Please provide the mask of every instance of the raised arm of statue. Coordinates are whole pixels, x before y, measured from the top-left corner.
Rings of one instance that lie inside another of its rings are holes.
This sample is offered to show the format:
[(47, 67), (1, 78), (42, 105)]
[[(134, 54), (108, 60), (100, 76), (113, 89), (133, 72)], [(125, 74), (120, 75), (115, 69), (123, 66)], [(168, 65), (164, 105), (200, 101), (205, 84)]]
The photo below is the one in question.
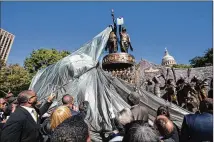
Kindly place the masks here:
[(116, 36), (117, 34), (117, 28), (116, 21), (114, 15), (114, 10), (112, 9), (111, 13), (113, 24), (114, 28), (113, 26), (113, 31), (115, 34)]

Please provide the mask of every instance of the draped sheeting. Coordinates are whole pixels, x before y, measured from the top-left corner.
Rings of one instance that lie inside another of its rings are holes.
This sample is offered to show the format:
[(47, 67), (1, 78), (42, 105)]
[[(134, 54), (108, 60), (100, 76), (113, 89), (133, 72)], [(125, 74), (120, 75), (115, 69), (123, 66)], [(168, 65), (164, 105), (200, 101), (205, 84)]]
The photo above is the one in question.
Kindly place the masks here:
[[(100, 137), (95, 134), (99, 134), (102, 131), (112, 131), (112, 125), (110, 119), (119, 111), (126, 107), (130, 108), (127, 102), (127, 97), (133, 90), (133, 86), (127, 84), (120, 79), (113, 77), (109, 74), (103, 71), (99, 64), (99, 59), (106, 45), (110, 33), (112, 29), (108, 27), (96, 36), (89, 42), (81, 47), (76, 51), (70, 55), (62, 59), (55, 64), (51, 65), (46, 68), (39, 71), (34, 77), (32, 81), (29, 89), (34, 90), (37, 94), (39, 101), (43, 101), (52, 93), (56, 93), (56, 98), (52, 106), (53, 107), (61, 104), (61, 99), (63, 95), (68, 94), (72, 95), (75, 99), (75, 103), (79, 104), (83, 101), (88, 101), (90, 105), (89, 127), (92, 133), (92, 137), (91, 137), (93, 141), (99, 141)], [(161, 105), (166, 105), (166, 102), (162, 99), (157, 97), (150, 93), (143, 90), (138, 91), (141, 97), (142, 105), (146, 106), (149, 110), (150, 115), (150, 119), (153, 120), (156, 115), (157, 108)], [(173, 118), (180, 127), (184, 115), (190, 113), (174, 105), (168, 103)]]

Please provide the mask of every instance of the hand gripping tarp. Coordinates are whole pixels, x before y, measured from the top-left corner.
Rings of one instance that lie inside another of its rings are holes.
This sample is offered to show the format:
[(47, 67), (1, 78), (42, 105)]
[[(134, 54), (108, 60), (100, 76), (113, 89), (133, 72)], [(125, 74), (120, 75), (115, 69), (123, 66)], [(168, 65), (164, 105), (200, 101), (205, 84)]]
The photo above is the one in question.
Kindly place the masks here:
[[(109, 27), (96, 36), (88, 43), (84, 45), (79, 49), (75, 52), (59, 61), (55, 64), (51, 65), (46, 68), (39, 71), (34, 77), (32, 81), (29, 89), (34, 90), (37, 94), (39, 101), (43, 101), (52, 93), (56, 93), (56, 98), (52, 106), (52, 107), (60, 105), (62, 96), (66, 94), (70, 94), (75, 98), (75, 102), (79, 104), (80, 102), (84, 101), (88, 101), (90, 105), (90, 116), (88, 120), (89, 127), (91, 131), (91, 139), (94, 141), (100, 141), (99, 133), (105, 131), (112, 131), (112, 125), (110, 119), (115, 114), (119, 111), (126, 107), (131, 108), (127, 103), (127, 97), (132, 90), (130, 86), (121, 80), (111, 76), (110, 74), (104, 72), (99, 66), (99, 59), (105, 47), (111, 31)], [(160, 98), (155, 98), (156, 96), (145, 91), (146, 92), (137, 92), (141, 95), (142, 105), (148, 107), (150, 114), (151, 119), (155, 117), (155, 111), (159, 105), (165, 105), (165, 102)], [(173, 116), (180, 116), (176, 118), (181, 124), (183, 115), (187, 113), (186, 111), (182, 110), (178, 107), (174, 106), (172, 110)]]

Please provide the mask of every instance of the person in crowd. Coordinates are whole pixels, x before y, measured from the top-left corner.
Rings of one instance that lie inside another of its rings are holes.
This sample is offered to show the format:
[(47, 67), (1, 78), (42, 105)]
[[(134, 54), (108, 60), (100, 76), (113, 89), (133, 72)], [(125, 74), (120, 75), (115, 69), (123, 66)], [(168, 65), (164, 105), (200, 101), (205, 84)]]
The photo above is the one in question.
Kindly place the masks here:
[(124, 126), (129, 123), (133, 121), (134, 119), (133, 115), (130, 109), (129, 108), (125, 108), (119, 112), (118, 115), (118, 119), (119, 123), (123, 125)]
[[(133, 114), (132, 113), (130, 109), (129, 108), (125, 108), (119, 112), (118, 113), (115, 119), (113, 121), (112, 119), (113, 127), (113, 131), (106, 139), (104, 135), (103, 137), (105, 142), (106, 141), (112, 141), (116, 139), (118, 142), (118, 140), (122, 141), (122, 139), (125, 133), (125, 128), (128, 124), (134, 120)], [(101, 135), (103, 135), (102, 133)]]
[(116, 117), (114, 122), (115, 124), (116, 130), (115, 128), (114, 133), (118, 135), (119, 136), (123, 136), (125, 133), (125, 129), (126, 125), (133, 121), (134, 119), (133, 115), (130, 109), (129, 108), (125, 108), (119, 112), (118, 111), (118, 115)]
[(6, 112), (7, 108), (7, 104), (8, 104), (5, 100), (4, 98), (0, 98), (0, 132), (6, 122), (8, 117)]
[(5, 99), (4, 98), (0, 98), (0, 122), (4, 121), (5, 120), (7, 116), (6, 116), (5, 112), (7, 108), (7, 103)]
[(88, 125), (85, 123), (83, 117), (79, 115), (76, 115), (69, 118), (64, 121), (59, 125), (56, 127), (51, 136), (51, 142), (90, 142), (90, 138)]
[(190, 141), (193, 142), (198, 142), (207, 141), (212, 142), (213, 140), (213, 99), (209, 98), (206, 98), (200, 102), (200, 106), (199, 107), (200, 113), (194, 114), (189, 114), (184, 116), (183, 122), (181, 130), (181, 140), (179, 141), (186, 142)]
[(151, 128), (152, 127), (141, 125), (136, 123), (132, 123), (130, 127), (129, 126), (129, 130), (123, 138), (123, 142), (159, 142), (159, 137), (156, 131)]
[(90, 120), (91, 111), (89, 102), (87, 101), (82, 101), (84, 102), (80, 103), (79, 108), (80, 113), (87, 122), (91, 121)]
[(43, 142), (50, 142), (51, 135), (55, 128), (65, 120), (70, 117), (72, 116), (72, 114), (69, 108), (68, 107), (63, 105), (64, 106), (60, 106), (53, 110), (50, 117), (47, 117), (41, 125), (41, 127), (40, 131), (42, 135), (42, 138)]
[(67, 94), (62, 97), (62, 101), (63, 105), (64, 105), (70, 108), (72, 115), (76, 115), (79, 113), (77, 111), (79, 110), (75, 107), (77, 106), (74, 106), (74, 99), (71, 95)]
[(72, 116), (72, 114), (70, 110), (67, 106), (60, 106), (54, 110), (51, 116), (50, 121), (50, 126), (51, 130), (53, 130), (60, 124), (65, 120), (70, 117)]
[(149, 115), (148, 117), (148, 112), (147, 108), (146, 108), (141, 105), (140, 104), (140, 98), (138, 94), (134, 92), (132, 92), (128, 97), (129, 104), (132, 106), (131, 109), (132, 115), (133, 113), (134, 120), (142, 120), (146, 123), (148, 123), (148, 119)]
[[(51, 115), (46, 117), (44, 121), (41, 125), (41, 133), (43, 137), (43, 142), (50, 142), (51, 135), (53, 130), (61, 123), (66, 119), (72, 116), (73, 114), (72, 112), (79, 114), (77, 112), (72, 110), (73, 109), (69, 109), (72, 107), (71, 103), (69, 103), (70, 96), (67, 98), (66, 99), (64, 95), (64, 97), (65, 99), (62, 98), (62, 100), (64, 103), (65, 104), (54, 109), (50, 112)], [(67, 101), (67, 105), (66, 103)]]
[(9, 98), (10, 100), (11, 97), (15, 97), (14, 96), (10, 91), (4, 98), (7, 103)]
[(159, 108), (158, 106), (157, 112), (157, 116), (161, 115), (165, 115), (166, 117), (170, 119), (170, 115), (168, 106), (160, 106)]
[(172, 140), (173, 139), (177, 142), (179, 142), (180, 136), (180, 130), (176, 124), (172, 121), (170, 115), (169, 110), (167, 106), (160, 106), (157, 110), (157, 116), (162, 115), (166, 116), (167, 118), (173, 122), (174, 128), (172, 136)]
[(47, 117), (42, 123), (41, 125), (40, 132), (42, 136), (41, 141), (44, 142), (50, 142), (50, 139), (52, 131), (51, 129), (50, 122), (50, 117)]
[(16, 97), (10, 97), (10, 99), (9, 97), (7, 101), (8, 105), (5, 111), (5, 112), (8, 117), (10, 116), (10, 114), (14, 112), (18, 104), (17, 99)]
[(48, 109), (52, 103), (52, 99), (53, 100), (55, 96), (50, 95), (47, 100), (41, 108), (36, 108), (35, 106), (37, 102), (37, 97), (35, 92), (31, 90), (25, 90), (20, 93), (17, 98), (17, 101), (19, 105), (16, 109), (14, 113), (12, 113), (10, 117), (7, 121), (2, 130), (1, 139), (1, 141), (6, 142), (39, 142), (41, 137), (40, 132), (39, 134), (40, 124), (40, 119), (39, 115), (42, 116)]
[(170, 121), (167, 117), (163, 115), (159, 115), (159, 117), (158, 115), (154, 123), (154, 127), (156, 128), (159, 133), (161, 137), (160, 139), (164, 142), (179, 142), (179, 139), (173, 139), (172, 137), (174, 129), (174, 125), (173, 125), (172, 121)]

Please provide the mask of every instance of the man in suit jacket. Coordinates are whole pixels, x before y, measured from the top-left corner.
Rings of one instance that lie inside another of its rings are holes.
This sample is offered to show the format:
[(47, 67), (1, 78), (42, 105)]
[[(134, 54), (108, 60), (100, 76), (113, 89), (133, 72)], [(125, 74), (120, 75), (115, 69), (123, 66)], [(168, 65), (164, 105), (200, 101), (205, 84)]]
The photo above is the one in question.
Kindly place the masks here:
[(201, 141), (212, 142), (213, 140), (213, 99), (209, 98), (205, 98), (200, 104), (200, 106), (199, 108), (201, 113), (199, 114), (191, 114), (184, 116), (184, 118), (181, 130), (181, 141), (184, 142), (203, 142)]
[(128, 101), (131, 106), (132, 106), (131, 109), (134, 119), (135, 120), (142, 120), (146, 123), (148, 123), (149, 118), (148, 113), (148, 109), (140, 104), (140, 98), (138, 94), (134, 92), (131, 92), (129, 96), (128, 97)]
[(35, 106), (37, 102), (37, 97), (35, 92), (30, 90), (25, 90), (27, 91), (23, 91), (18, 95), (17, 100), (19, 104), (14, 113), (12, 113), (10, 117), (7, 121), (3, 128), (1, 137), (1, 141), (4, 142), (39, 142), (40, 140), (40, 135), (39, 131), (40, 127), (40, 116), (42, 116), (48, 109), (52, 103), (54, 96), (50, 95), (46, 103), (39, 109), (35, 107)]

